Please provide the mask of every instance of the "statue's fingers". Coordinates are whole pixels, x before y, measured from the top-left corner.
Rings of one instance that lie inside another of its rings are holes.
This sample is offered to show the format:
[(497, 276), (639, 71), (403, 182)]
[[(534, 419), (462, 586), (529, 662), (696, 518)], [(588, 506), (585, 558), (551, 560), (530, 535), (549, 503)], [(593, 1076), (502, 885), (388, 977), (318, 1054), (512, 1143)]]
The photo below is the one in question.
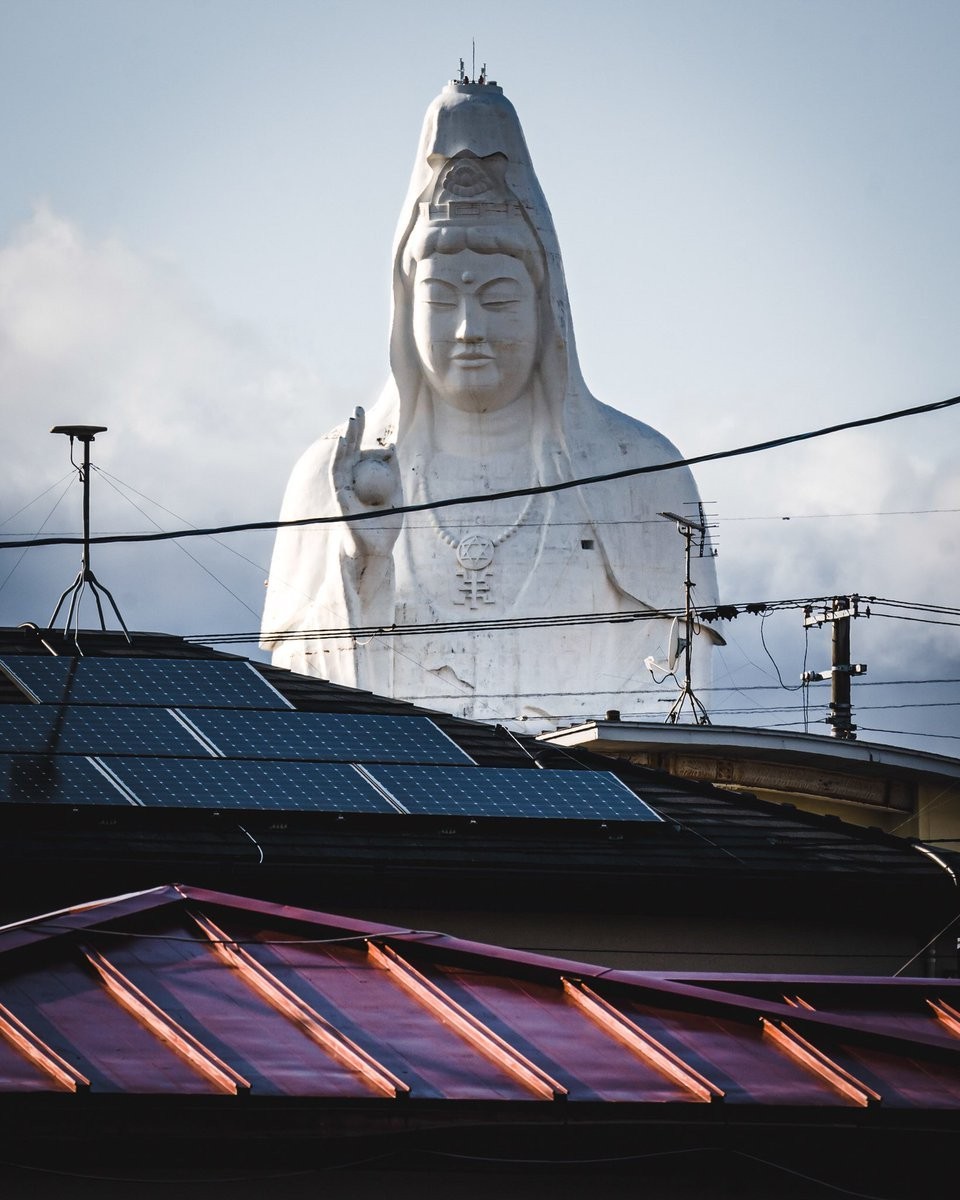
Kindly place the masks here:
[(364, 429), (364, 417), (362, 408), (356, 408), (353, 416), (347, 420), (344, 436), (346, 443), (345, 454), (355, 462), (359, 458)]
[(343, 472), (348, 453), (347, 449), (348, 445), (346, 436), (340, 436), (337, 440), (331, 464), (331, 474), (336, 485)]

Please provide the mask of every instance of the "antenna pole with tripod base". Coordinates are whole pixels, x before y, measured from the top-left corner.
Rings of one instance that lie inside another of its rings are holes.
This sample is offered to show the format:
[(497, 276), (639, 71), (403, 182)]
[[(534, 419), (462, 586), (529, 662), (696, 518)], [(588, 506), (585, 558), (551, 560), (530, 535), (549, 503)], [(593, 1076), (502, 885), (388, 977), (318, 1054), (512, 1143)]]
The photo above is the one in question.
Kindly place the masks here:
[[(107, 432), (106, 427), (82, 425), (54, 426), (50, 432), (69, 436), (71, 463), (77, 468), (83, 488), (83, 542), (81, 568), (75, 580), (61, 595), (48, 624), (48, 629), (52, 629), (68, 596), (70, 601), (64, 628), (65, 635), (72, 625), (74, 632), (74, 642), (79, 652), (79, 635), (80, 601), (88, 584), (97, 606), (101, 630), (106, 630), (101, 594), (107, 598), (129, 644), (132, 640), (112, 594), (96, 578), (90, 565), (90, 444), (98, 433)], [(83, 462), (81, 466), (74, 461), (73, 454), (74, 439), (83, 443)]]
[(702, 537), (707, 533), (705, 525), (671, 512), (661, 512), (659, 516), (676, 521), (678, 533), (685, 538), (685, 579), (684, 583), (685, 601), (683, 651), (684, 663), (684, 680), (680, 693), (668, 713), (665, 723), (677, 723), (681, 716), (684, 704), (688, 703), (695, 721), (701, 725), (709, 725), (710, 721), (706, 708), (695, 694), (691, 681), (692, 647), (694, 635), (694, 609), (692, 599), (694, 584), (691, 577), (691, 550), (695, 532)]

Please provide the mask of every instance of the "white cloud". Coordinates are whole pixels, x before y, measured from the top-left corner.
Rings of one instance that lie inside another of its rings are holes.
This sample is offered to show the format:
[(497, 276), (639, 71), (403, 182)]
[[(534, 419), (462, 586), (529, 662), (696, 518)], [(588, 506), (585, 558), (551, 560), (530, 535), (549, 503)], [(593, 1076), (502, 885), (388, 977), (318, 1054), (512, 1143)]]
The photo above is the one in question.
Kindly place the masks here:
[[(4, 519), (69, 470), (67, 443), (46, 433), (54, 423), (104, 424), (110, 430), (94, 442), (93, 463), (196, 525), (274, 518), (289, 467), (307, 440), (328, 425), (318, 379), (308, 368), (280, 361), (252, 329), (224, 321), (192, 289), (183, 274), (169, 264), (146, 257), (116, 238), (93, 242), (73, 223), (42, 206), (0, 249), (0, 381), (5, 399), (6, 470), (0, 489), (0, 519)], [(252, 627), (257, 621), (181, 553), (140, 548), (97, 550), (98, 576), (135, 610), (122, 609), (127, 620), (142, 627), (182, 630)], [(36, 604), (46, 611), (59, 587), (67, 586), (77, 552), (33, 550), (0, 594), (3, 620), (37, 619)], [(195, 540), (187, 548), (206, 562), (215, 555), (214, 571), (256, 611), (262, 600), (262, 577), (234, 557)], [(136, 509), (117, 496), (106, 477), (94, 477), (94, 531), (153, 528)], [(4, 526), (4, 532), (35, 532), (55, 493)], [(77, 530), (80, 493), (65, 498), (49, 528)], [(269, 556), (269, 540), (260, 539), (254, 556), (251, 542), (230, 543), (252, 558)], [(177, 522), (135, 495), (131, 498), (168, 529)], [(7, 550), (0, 564), (1, 583), (19, 553)], [(158, 578), (158, 564), (167, 561), (165, 579)], [(24, 594), (40, 587), (42, 596)]]

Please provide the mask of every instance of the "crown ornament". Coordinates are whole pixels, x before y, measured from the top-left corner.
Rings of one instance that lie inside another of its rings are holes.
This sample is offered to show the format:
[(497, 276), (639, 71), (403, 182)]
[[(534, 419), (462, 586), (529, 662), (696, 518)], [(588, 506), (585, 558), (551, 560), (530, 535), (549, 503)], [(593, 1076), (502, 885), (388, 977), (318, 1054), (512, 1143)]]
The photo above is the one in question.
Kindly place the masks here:
[(522, 215), (522, 208), (513, 196), (504, 180), (508, 159), (502, 154), (494, 154), (482, 159), (466, 149), (446, 162), (439, 171), (431, 200), (420, 205), (421, 215), (431, 224), (465, 224), (481, 220), (517, 217)]

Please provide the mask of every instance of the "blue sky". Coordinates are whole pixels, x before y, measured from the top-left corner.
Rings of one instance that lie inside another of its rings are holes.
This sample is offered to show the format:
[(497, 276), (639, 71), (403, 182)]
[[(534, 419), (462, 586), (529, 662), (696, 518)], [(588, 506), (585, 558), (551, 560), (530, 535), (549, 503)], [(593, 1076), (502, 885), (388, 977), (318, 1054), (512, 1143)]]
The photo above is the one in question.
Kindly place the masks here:
[[(77, 420), (111, 427), (95, 446), (97, 528), (131, 530), (178, 523), (165, 509), (196, 525), (274, 517), (291, 463), (307, 443), (377, 393), (385, 375), (390, 244), (425, 107), (472, 47), (517, 106), (560, 235), (584, 375), (599, 398), (652, 423), (691, 455), (960, 394), (960, 248), (955, 230), (960, 206), (960, 7), (954, 3), (823, 0), (451, 3), (439, 9), (397, 3), (284, 0), (0, 0), (0, 383), (9, 458), (0, 486), (4, 534), (76, 529), (80, 496), (67, 486), (66, 444), (47, 435), (49, 425)], [(699, 471), (701, 490), (720, 518), (720, 585), (729, 603), (848, 591), (949, 605), (957, 603), (960, 489), (955, 463), (960, 413), (952, 411)], [(264, 536), (188, 545), (199, 566), (177, 549), (103, 549), (93, 563), (134, 627), (193, 633), (252, 630), (257, 623), (271, 539)], [(871, 665), (864, 703), (888, 703), (895, 678), (960, 678), (960, 630), (873, 620), (854, 626), (854, 654)], [(45, 620), (77, 569), (74, 550), (0, 553), (0, 621)], [(777, 682), (754, 619), (738, 619), (716, 681), (729, 689)], [(797, 680), (804, 652), (800, 615), (771, 616), (764, 631), (786, 681)], [(864, 727), (952, 732), (953, 709), (863, 713)], [(797, 703), (797, 695), (723, 692), (717, 708)], [(829, 635), (811, 635), (812, 665), (827, 665)], [(960, 741), (943, 739), (927, 747), (955, 754)], [(942, 685), (909, 692), (941, 700)]]

